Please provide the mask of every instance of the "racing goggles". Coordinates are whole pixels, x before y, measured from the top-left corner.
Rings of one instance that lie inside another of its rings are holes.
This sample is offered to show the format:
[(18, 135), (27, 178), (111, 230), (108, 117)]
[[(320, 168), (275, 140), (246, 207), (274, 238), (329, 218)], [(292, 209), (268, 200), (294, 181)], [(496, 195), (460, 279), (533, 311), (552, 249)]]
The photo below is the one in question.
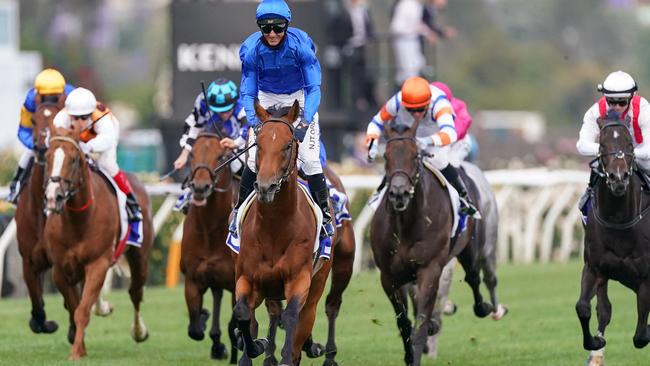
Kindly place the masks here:
[(277, 24), (259, 24), (259, 27), (263, 34), (270, 34), (271, 32), (272, 31), (278, 34), (284, 33), (286, 29), (288, 24), (286, 23), (281, 23)]
[(628, 105), (629, 101), (627, 98), (606, 98), (606, 100), (607, 104), (612, 106), (614, 105), (618, 105), (622, 107), (624, 107)]
[(424, 107), (414, 108), (406, 108), (406, 110), (410, 113), (417, 113), (424, 112), (427, 108), (427, 106), (422, 106)]
[(86, 120), (90, 118), (91, 116), (91, 114), (88, 114), (84, 115), (72, 116), (70, 117), (74, 120)]

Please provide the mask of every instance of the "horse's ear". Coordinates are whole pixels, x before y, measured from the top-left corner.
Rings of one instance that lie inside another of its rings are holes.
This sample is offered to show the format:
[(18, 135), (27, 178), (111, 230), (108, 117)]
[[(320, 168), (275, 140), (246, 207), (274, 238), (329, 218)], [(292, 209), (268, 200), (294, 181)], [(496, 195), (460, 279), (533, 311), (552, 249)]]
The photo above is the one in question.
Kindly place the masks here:
[(255, 98), (254, 102), (254, 106), (255, 112), (257, 116), (260, 121), (264, 121), (269, 120), (270, 116), (266, 110), (262, 107), (257, 98)]
[(295, 99), (293, 104), (287, 116), (287, 120), (292, 123), (296, 120), (300, 113), (300, 105), (297, 99)]
[(600, 117), (596, 120), (599, 129), (602, 129), (605, 124), (606, 124), (608, 120), (606, 118)]

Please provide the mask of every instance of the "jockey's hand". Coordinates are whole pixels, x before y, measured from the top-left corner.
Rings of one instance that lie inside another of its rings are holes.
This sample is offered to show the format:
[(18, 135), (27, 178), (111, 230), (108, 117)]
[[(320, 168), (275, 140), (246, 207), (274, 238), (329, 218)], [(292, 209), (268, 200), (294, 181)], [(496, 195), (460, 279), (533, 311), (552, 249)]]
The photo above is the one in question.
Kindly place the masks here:
[(375, 142), (372, 144), (375, 145), (378, 143), (380, 136), (376, 134), (372, 133), (368, 133), (365, 138), (365, 146), (368, 147), (370, 146), (370, 142), (374, 140)]
[(374, 142), (370, 147), (369, 145), (367, 161), (368, 161), (368, 163), (372, 163), (377, 156), (379, 151), (378, 146), (379, 145), (378, 140), (373, 140)]
[(190, 151), (184, 148), (179, 156), (176, 160), (173, 165), (175, 170), (179, 170), (183, 168), (187, 163), (188, 158)]
[(295, 139), (302, 143), (309, 127), (309, 123), (308, 123), (302, 119), (294, 129), (294, 135)]
[(92, 153), (92, 148), (89, 144), (82, 141), (80, 141), (79, 144), (80, 149), (86, 154), (88, 154)]
[(433, 145), (433, 139), (429, 136), (425, 137), (416, 137), (416, 142), (420, 150), (426, 150), (428, 147)]
[(233, 139), (227, 137), (220, 140), (220, 146), (223, 148), (231, 149), (235, 149), (237, 147)]

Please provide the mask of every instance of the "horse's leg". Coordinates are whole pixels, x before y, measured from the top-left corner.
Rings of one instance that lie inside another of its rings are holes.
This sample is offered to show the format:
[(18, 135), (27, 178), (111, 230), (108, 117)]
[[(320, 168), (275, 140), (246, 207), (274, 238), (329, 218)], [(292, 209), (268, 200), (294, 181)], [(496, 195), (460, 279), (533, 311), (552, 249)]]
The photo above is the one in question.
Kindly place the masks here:
[(252, 311), (259, 303), (261, 298), (257, 292), (253, 290), (252, 284), (243, 275), (237, 279), (236, 286), (236, 300), (233, 312), (237, 321), (237, 328), (241, 335), (244, 344), (243, 355), (239, 365), (244, 366), (252, 365), (251, 359), (257, 357), (264, 352), (268, 342), (264, 339), (253, 339), (251, 332), (251, 325)]
[(592, 271), (589, 264), (585, 263), (582, 273), (581, 284), (581, 290), (579, 298), (576, 304), (576, 312), (580, 321), (583, 335), (583, 347), (587, 350), (593, 351), (598, 350), (604, 347), (606, 343), (604, 337), (597, 334), (594, 338), (592, 335), (589, 328), (589, 324), (591, 317), (591, 305), (590, 303), (595, 294), (600, 281), (596, 274)]
[(69, 314), (69, 325), (67, 337), (69, 343), (73, 345), (76, 332), (76, 328), (74, 314), (80, 300), (79, 292), (76, 286), (68, 283), (63, 270), (55, 265), (52, 269), (52, 277), (54, 282), (64, 299), (64, 306)]
[(81, 299), (75, 311), (74, 316), (76, 328), (75, 338), (69, 358), (71, 360), (77, 360), (86, 355), (86, 351), (84, 342), (85, 330), (89, 322), (91, 309), (92, 305), (95, 303), (103, 285), (106, 273), (109, 267), (109, 262), (106, 258), (101, 258), (92, 263), (87, 265), (85, 269), (85, 277)]
[(637, 306), (638, 318), (636, 330), (633, 339), (634, 346), (637, 348), (644, 348), (650, 341), (650, 330), (648, 326), (648, 314), (650, 310), (650, 289), (646, 283), (641, 283), (641, 284), (636, 292), (637, 296)]
[[(603, 280), (601, 284), (597, 288), (596, 293), (597, 303), (596, 307), (597, 311), (598, 325), (598, 331), (597, 335), (604, 336), (605, 329), (610, 321), (612, 312), (610, 303), (607, 292), (608, 291), (607, 284), (608, 284), (607, 280)], [(586, 365), (589, 366), (598, 366), (604, 364), (604, 348), (590, 352)]]
[(109, 291), (112, 286), (113, 277), (115, 272), (114, 268), (110, 268), (107, 273), (104, 284), (96, 302), (93, 307), (93, 311), (97, 316), (106, 317), (112, 314), (113, 310), (113, 305), (108, 301), (103, 298), (103, 295)]
[[(286, 282), (284, 292), (288, 304), (282, 314), (281, 319), (285, 333), (285, 341), (281, 353), (281, 357), (280, 366), (285, 366), (298, 365), (300, 362), (302, 346), (311, 333), (311, 328), (309, 324), (313, 325), (313, 321), (315, 317), (315, 304), (307, 304), (311, 289), (316, 281), (323, 276), (327, 277), (329, 273), (329, 262), (324, 264), (320, 271), (312, 278), (311, 275), (311, 270), (304, 270), (299, 273), (292, 279)], [(322, 294), (324, 283), (319, 291)], [(309, 299), (313, 302), (313, 297)]]
[(35, 268), (30, 259), (25, 256), (23, 258), (23, 277), (28, 290), (32, 306), (31, 315), (29, 322), (30, 329), (35, 333), (54, 333), (58, 328), (58, 324), (54, 321), (47, 321), (44, 308), (42, 276), (42, 273)]
[(269, 344), (267, 349), (265, 353), (265, 358), (263, 364), (265, 366), (276, 366), (278, 363), (277, 359), (274, 354), (276, 347), (275, 338), (282, 311), (282, 305), (280, 301), (266, 299), (265, 303), (269, 318), (269, 327), (267, 337)]
[(391, 277), (382, 272), (380, 277), (382, 286), (392, 305), (396, 316), (398, 329), (402, 338), (405, 355), (404, 360), (406, 365), (409, 366), (413, 365), (413, 349), (411, 341), (411, 337), (412, 327), (411, 322), (408, 318), (407, 309), (405, 305), (407, 300), (402, 290), (394, 285)]
[(142, 301), (144, 285), (145, 285), (148, 272), (148, 264), (147, 257), (143, 248), (130, 248), (125, 254), (127, 259), (131, 273), (131, 282), (129, 288), (129, 293), (134, 309), (134, 322), (131, 331), (132, 338), (137, 342), (142, 342), (148, 339), (148, 331), (140, 314), (140, 305)]
[(441, 332), (442, 324), (442, 315), (446, 302), (447, 302), (453, 276), (453, 268), (456, 262), (455, 258), (452, 258), (444, 267), (440, 276), (439, 287), (432, 315), (432, 319), (439, 327), (437, 332), (427, 338), (427, 344), (425, 348), (425, 351), (430, 358), (437, 358), (437, 353), (438, 339)]
[(212, 341), (211, 356), (212, 359), (222, 360), (228, 358), (228, 353), (226, 347), (220, 340), (221, 336), (220, 323), (220, 310), (223, 293), (223, 289), (216, 287), (212, 287), (211, 290), (213, 297), (213, 302), (212, 323), (210, 333), (210, 337)]
[(495, 310), (491, 314), (492, 320), (499, 320), (508, 313), (508, 309), (504, 305), (499, 302), (496, 293), (496, 287), (498, 282), (496, 274), (496, 255), (491, 255), (490, 257), (481, 259), (481, 266), (483, 277), (483, 281), (488, 290), (491, 302)]
[[(332, 266), (331, 287), (326, 299), (326, 313), (328, 320), (328, 337), (325, 349), (325, 360), (322, 366), (337, 366), (335, 359), (337, 353), (337, 349), (335, 339), (335, 328), (336, 322), (342, 302), (342, 295), (349, 283), (352, 275), (354, 258), (354, 236), (351, 225), (346, 228), (347, 223), (344, 223), (343, 237), (340, 243), (336, 246)], [(344, 250), (348, 248), (352, 250)]]
[(479, 288), (481, 280), (480, 277), (479, 255), (477, 247), (470, 242), (467, 247), (457, 256), (466, 273), (465, 280), (472, 290), (474, 301), (473, 309), (476, 316), (481, 318), (485, 317), (494, 311), (494, 308), (492, 304), (484, 302)]
[(189, 276), (185, 276), (185, 298), (189, 316), (188, 335), (192, 340), (200, 341), (204, 339), (204, 333), (207, 326), (207, 320), (210, 314), (203, 307), (203, 296), (207, 288), (198, 283), (192, 278)]
[(420, 365), (422, 355), (428, 335), (436, 334), (439, 330), (439, 325), (431, 318), (436, 299), (437, 292), (439, 287), (440, 278), (442, 271), (442, 266), (435, 258), (427, 267), (420, 270), (417, 275), (417, 294), (416, 303), (417, 315), (412, 332), (413, 356), (413, 365), (416, 366)]

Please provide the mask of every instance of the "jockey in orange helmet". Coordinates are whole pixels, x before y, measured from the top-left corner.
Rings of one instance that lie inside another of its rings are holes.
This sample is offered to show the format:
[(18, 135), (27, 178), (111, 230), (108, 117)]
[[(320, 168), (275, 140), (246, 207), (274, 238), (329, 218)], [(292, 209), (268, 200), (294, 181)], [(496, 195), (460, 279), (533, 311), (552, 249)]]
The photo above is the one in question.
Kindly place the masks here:
[(130, 221), (142, 221), (141, 210), (130, 185), (126, 177), (117, 164), (117, 149), (119, 130), (119, 122), (105, 105), (97, 101), (93, 93), (86, 88), (77, 88), (71, 92), (66, 100), (64, 108), (54, 117), (54, 125), (57, 127), (70, 128), (73, 123), (81, 123), (82, 129), (79, 146), (86, 153), (99, 152), (98, 165), (114, 179), (120, 190), (127, 195), (127, 211)]
[(67, 83), (62, 75), (59, 71), (49, 68), (40, 72), (35, 78), (34, 87), (29, 90), (27, 94), (21, 110), (20, 122), (18, 132), (18, 137), (21, 142), (27, 149), (22, 153), (18, 163), (18, 167), (10, 184), (10, 192), (6, 199), (12, 204), (16, 204), (21, 190), (21, 184), (28, 175), (30, 163), (34, 155), (33, 127), (32, 116), (36, 111), (39, 105), (45, 102), (58, 104), (61, 108), (66, 97), (75, 87)]
[[(450, 145), (457, 141), (457, 133), (454, 122), (454, 111), (444, 92), (421, 77), (411, 77), (404, 82), (400, 92), (391, 97), (367, 126), (366, 145), (369, 146), (372, 140), (378, 140), (384, 128), (384, 124), (394, 120), (407, 125), (412, 125), (415, 121), (419, 121), (416, 137), (418, 146), (433, 156), (427, 159), (434, 167), (442, 172), (445, 177), (456, 189), (460, 195), (463, 212), (472, 215), (477, 214), (477, 209), (472, 202), (465, 185), (457, 171), (449, 162), (448, 156)], [(374, 158), (377, 150), (371, 149), (370, 158)]]

